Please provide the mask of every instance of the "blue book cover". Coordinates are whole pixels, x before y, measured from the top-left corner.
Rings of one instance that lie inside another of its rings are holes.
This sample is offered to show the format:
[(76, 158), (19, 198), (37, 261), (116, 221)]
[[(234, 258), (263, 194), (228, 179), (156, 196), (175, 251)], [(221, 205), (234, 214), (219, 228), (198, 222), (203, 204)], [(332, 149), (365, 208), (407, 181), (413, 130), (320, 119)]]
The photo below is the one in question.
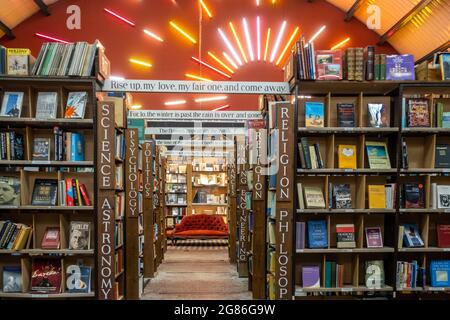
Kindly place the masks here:
[(442, 128), (450, 128), (450, 112), (443, 112), (442, 115)]
[(450, 80), (450, 53), (442, 53), (440, 56), (440, 60), (442, 76), (442, 80)]
[(324, 220), (312, 220), (307, 222), (308, 226), (308, 234), (309, 248), (328, 248), (327, 226), (327, 222)]
[(400, 81), (403, 80), (415, 80), (414, 56), (409, 54), (403, 55), (388, 55), (386, 59), (386, 80)]
[(434, 287), (450, 287), (450, 260), (434, 260), (430, 262), (431, 282), (431, 286)]
[(84, 137), (82, 134), (76, 133), (72, 133), (71, 138), (72, 139), (71, 144), (71, 161), (85, 161), (85, 142)]
[(92, 268), (87, 266), (69, 265), (67, 268), (67, 272), (66, 285), (69, 293), (89, 293), (91, 290), (91, 272)]
[(420, 236), (420, 233), (419, 233), (417, 224), (403, 224), (404, 228), (404, 243), (405, 247), (423, 247), (424, 243)]
[(324, 103), (318, 102), (306, 102), (305, 105), (305, 126), (308, 127), (323, 127), (325, 126), (324, 119), (325, 121), (324, 114)]

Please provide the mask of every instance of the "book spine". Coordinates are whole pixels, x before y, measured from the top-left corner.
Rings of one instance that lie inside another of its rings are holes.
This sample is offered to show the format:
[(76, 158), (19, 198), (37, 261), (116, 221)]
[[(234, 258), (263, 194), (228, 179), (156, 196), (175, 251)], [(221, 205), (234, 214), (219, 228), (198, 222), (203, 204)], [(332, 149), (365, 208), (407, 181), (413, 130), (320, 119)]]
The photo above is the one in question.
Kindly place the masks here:
[(306, 168), (306, 164), (305, 157), (302, 144), (300, 143), (298, 143), (298, 145), (300, 160), (301, 168), (304, 169)]
[(381, 80), (381, 59), (380, 54), (376, 54), (375, 57), (375, 80), (377, 81)]
[(67, 206), (75, 206), (73, 189), (72, 180), (73, 179), (67, 178), (66, 181), (66, 202)]
[(365, 77), (367, 81), (373, 81), (375, 78), (375, 47), (373, 46), (369, 46), (367, 47), (366, 48), (366, 77)]
[(324, 167), (324, 165), (323, 160), (321, 156), (320, 149), (320, 144), (316, 143), (315, 145), (314, 143), (314, 147), (317, 161), (318, 161), (318, 165), (319, 169), (325, 168)]
[(84, 184), (80, 184), (79, 187), (83, 201), (86, 206), (91, 206), (91, 204), (86, 187)]
[(387, 55), (383, 54), (382, 54), (380, 58), (380, 80), (385, 81), (386, 79), (386, 72), (387, 68), (386, 67), (386, 63)]
[(10, 145), (9, 154), (9, 160), (17, 160), (16, 157), (15, 148), (16, 150), (15, 142), (16, 136), (14, 131), (10, 131), (12, 132), (9, 132)]
[(301, 138), (301, 142), (305, 158), (306, 166), (307, 169), (312, 169), (311, 158), (309, 151), (308, 141), (307, 138)]
[(81, 206), (83, 205), (80, 189), (79, 180), (77, 179), (75, 179), (75, 185), (77, 197), (78, 205)]
[(364, 76), (364, 48), (356, 48), (355, 51), (355, 80), (358, 81), (364, 81), (365, 77)]
[(72, 179), (72, 187), (74, 203), (74, 206), (80, 206), (78, 195), (78, 193), (76, 185), (76, 179)]

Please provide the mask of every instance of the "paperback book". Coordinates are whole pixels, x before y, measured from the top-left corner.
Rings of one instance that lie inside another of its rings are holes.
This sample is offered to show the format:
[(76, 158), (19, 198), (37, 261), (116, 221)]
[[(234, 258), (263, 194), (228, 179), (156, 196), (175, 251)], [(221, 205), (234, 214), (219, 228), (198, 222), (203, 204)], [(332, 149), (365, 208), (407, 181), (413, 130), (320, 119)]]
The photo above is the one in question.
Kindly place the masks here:
[(57, 92), (39, 92), (38, 94), (36, 110), (36, 119), (44, 119), (42, 120), (51, 119), (56, 119), (57, 111), (57, 96), (58, 98)]
[(325, 120), (324, 117), (324, 104), (319, 102), (306, 102), (305, 105), (305, 121), (306, 127), (324, 127)]
[(307, 222), (308, 234), (308, 240), (309, 248), (328, 248), (327, 223), (325, 220), (311, 220)]
[(88, 93), (86, 92), (70, 92), (68, 96), (67, 104), (65, 110), (64, 116), (65, 118), (74, 119), (83, 119), (85, 114), (86, 104), (87, 106)]
[(338, 148), (338, 165), (340, 169), (355, 169), (357, 168), (356, 147), (355, 145), (339, 145)]
[(367, 288), (372, 289), (380, 289), (384, 287), (385, 286), (385, 282), (384, 261), (382, 260), (373, 260), (369, 261), (365, 261), (365, 283)]
[(353, 207), (352, 204), (352, 200), (350, 184), (337, 184), (333, 186), (332, 191), (333, 197), (333, 201), (335, 209), (350, 209)]
[(33, 142), (33, 155), (32, 157), (34, 161), (50, 161), (50, 147), (51, 139), (49, 138), (35, 138)]
[(366, 148), (369, 165), (370, 169), (390, 169), (391, 167), (387, 146), (385, 142), (371, 142), (367, 141), (366, 144)]
[(75, 221), (71, 221), (70, 226), (70, 232), (69, 249), (78, 250), (89, 250), (91, 241), (90, 242), (91, 230), (91, 223), (89, 222)]
[(92, 267), (80, 265), (68, 265), (66, 271), (66, 287), (69, 293), (89, 293), (91, 290), (91, 279)]
[(20, 181), (18, 177), (0, 176), (0, 206), (19, 206), (21, 201), (20, 200), (21, 195), (20, 190)]
[(62, 276), (61, 261), (60, 259), (34, 259), (32, 264), (31, 285), (31, 291), (34, 293), (53, 294), (60, 293), (61, 291)]
[(450, 145), (446, 144), (436, 144), (435, 151), (435, 168), (450, 168)]
[(420, 235), (417, 224), (403, 224), (404, 231), (404, 235), (403, 240), (405, 247), (423, 247), (424, 243)]
[(450, 287), (450, 260), (433, 260), (430, 262), (431, 282), (431, 286), (434, 287)]
[(34, 185), (31, 204), (37, 206), (57, 206), (57, 197), (58, 181), (55, 179), (36, 179)]
[(6, 293), (18, 293), (22, 292), (23, 288), (22, 279), (22, 274), (21, 267), (19, 266), (3, 266), (3, 292)]
[(5, 117), (10, 117), (19, 118), (21, 115), (22, 106), (23, 102), (24, 94), (23, 92), (5, 92), (3, 97), (1, 110), (0, 111), (0, 116)]
[(414, 56), (409, 54), (403, 55), (387, 55), (386, 60), (386, 80), (398, 81), (411, 80), (415, 80)]
[(429, 101), (426, 99), (407, 99), (408, 107), (407, 111), (408, 121), (408, 127), (430, 127), (430, 118)]
[(338, 126), (341, 127), (355, 127), (355, 105), (351, 103), (338, 103), (337, 106), (337, 116)]
[(320, 266), (316, 265), (312, 266), (303, 266), (302, 269), (302, 279), (303, 287), (306, 288), (319, 288), (320, 286)]
[(383, 243), (382, 232), (380, 227), (367, 227), (365, 228), (366, 240), (367, 248), (381, 248), (383, 247)]
[(368, 122), (371, 128), (372, 127), (379, 128), (384, 127), (388, 127), (389, 125), (387, 112), (385, 107), (384, 104), (378, 103), (369, 103), (368, 106)]
[(337, 244), (337, 248), (354, 248), (356, 247), (355, 236), (355, 228), (354, 224), (337, 224), (336, 226)]

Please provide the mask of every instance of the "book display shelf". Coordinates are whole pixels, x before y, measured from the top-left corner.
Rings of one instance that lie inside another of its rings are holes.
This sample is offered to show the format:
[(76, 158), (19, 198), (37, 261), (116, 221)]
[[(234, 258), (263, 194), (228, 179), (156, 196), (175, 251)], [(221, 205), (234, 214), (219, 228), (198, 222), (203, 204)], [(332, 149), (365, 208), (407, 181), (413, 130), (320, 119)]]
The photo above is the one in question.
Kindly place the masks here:
[(156, 267), (158, 267), (162, 262), (164, 258), (164, 254), (166, 246), (165, 223), (165, 193), (165, 183), (166, 163), (166, 159), (163, 155), (159, 146), (157, 146), (156, 149), (155, 159), (156, 161), (155, 165), (156, 175), (156, 181), (154, 193), (154, 199), (155, 223), (154, 227), (155, 235), (155, 247)]
[(192, 171), (192, 166), (187, 164), (172, 163), (171, 159), (168, 158), (165, 186), (166, 197), (165, 202), (166, 211), (165, 212), (167, 229), (173, 229), (189, 211), (189, 207), (188, 200), (192, 194), (192, 185), (187, 181), (191, 181)]
[[(96, 157), (95, 128), (96, 82), (94, 78), (74, 79), (0, 76), (0, 101), (18, 98), (14, 104), (15, 116), (7, 117), (0, 117), (1, 139), (0, 181), (2, 192), (0, 207), (0, 298), (36, 298), (47, 299), (94, 298), (97, 291), (95, 261), (96, 220), (95, 215), (97, 194), (95, 186), (97, 173), (94, 166)], [(68, 97), (71, 92), (82, 92), (86, 99), (85, 112), (83, 119), (66, 118), (65, 113)], [(51, 92), (55, 98), (48, 111), (53, 114), (52, 119), (36, 118), (37, 100), (40, 92)], [(41, 281), (48, 269), (54, 273), (49, 278), (50, 286), (43, 287)], [(84, 289), (78, 288), (75, 283), (77, 276), (87, 283)], [(72, 145), (80, 148), (69, 152)]]

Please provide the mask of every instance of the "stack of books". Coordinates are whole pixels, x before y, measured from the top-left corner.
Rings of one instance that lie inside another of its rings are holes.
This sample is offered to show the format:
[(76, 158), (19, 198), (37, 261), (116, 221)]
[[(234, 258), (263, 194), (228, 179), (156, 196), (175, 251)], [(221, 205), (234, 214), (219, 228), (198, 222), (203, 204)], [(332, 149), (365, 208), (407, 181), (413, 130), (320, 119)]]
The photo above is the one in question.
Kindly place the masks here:
[(5, 132), (0, 132), (0, 160), (24, 160), (24, 139), (23, 134), (13, 131), (7, 131)]
[(320, 151), (320, 144), (316, 143), (312, 145), (309, 145), (308, 138), (302, 136), (300, 144), (298, 142), (298, 146), (300, 158), (301, 168), (306, 169), (321, 169), (325, 167)]
[(0, 221), (0, 249), (15, 250), (20, 250), (25, 249), (30, 247), (32, 236), (32, 227), (19, 223), (14, 223), (10, 221)]

